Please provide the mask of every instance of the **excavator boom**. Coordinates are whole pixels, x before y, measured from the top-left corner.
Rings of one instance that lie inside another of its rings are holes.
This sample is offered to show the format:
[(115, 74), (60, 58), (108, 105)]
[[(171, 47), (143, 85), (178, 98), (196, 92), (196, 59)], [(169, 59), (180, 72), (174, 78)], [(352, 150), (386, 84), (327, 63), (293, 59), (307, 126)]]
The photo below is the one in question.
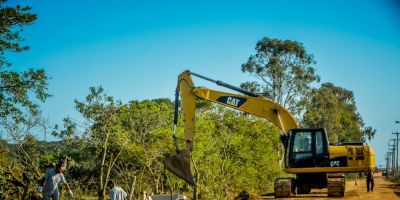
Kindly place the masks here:
[[(221, 81), (216, 81), (206, 77), (187, 71), (185, 71), (179, 75), (178, 80), (177, 90), (180, 91), (181, 105), (183, 112), (183, 119), (185, 127), (185, 139), (193, 140), (195, 110), (196, 104), (196, 99), (202, 99), (216, 103), (238, 110), (255, 115), (268, 120), (281, 129), (283, 133), (287, 133), (292, 129), (300, 127), (292, 114), (279, 104), (271, 100), (260, 97), (250, 92), (225, 83)], [(203, 87), (195, 87), (190, 75), (194, 75), (207, 80), (214, 82), (219, 85), (246, 94), (247, 96), (213, 90)]]

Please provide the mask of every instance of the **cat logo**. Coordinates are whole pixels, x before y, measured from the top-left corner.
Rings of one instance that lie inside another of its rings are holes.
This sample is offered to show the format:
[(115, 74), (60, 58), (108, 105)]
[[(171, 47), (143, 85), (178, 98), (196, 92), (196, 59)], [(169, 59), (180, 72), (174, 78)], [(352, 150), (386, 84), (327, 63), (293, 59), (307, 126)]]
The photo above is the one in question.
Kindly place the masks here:
[(232, 97), (228, 97), (227, 100), (226, 104), (228, 104), (232, 106), (238, 107), (240, 100)]
[(239, 107), (244, 104), (247, 100), (247, 99), (242, 97), (228, 96), (222, 96), (218, 98), (217, 101), (223, 104), (224, 104), (235, 107)]
[(330, 164), (331, 167), (339, 167), (340, 165), (340, 161), (331, 161)]

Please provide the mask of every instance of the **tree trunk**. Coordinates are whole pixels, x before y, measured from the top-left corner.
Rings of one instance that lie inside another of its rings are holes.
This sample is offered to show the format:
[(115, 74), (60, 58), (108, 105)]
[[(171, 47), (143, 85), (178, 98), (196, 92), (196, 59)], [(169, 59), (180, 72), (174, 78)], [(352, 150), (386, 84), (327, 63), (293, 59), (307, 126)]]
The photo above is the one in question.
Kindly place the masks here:
[[(193, 166), (195, 173), (195, 178), (196, 182), (199, 182), (199, 176), (201, 175), (199, 175), (196, 163), (193, 161)], [(193, 200), (197, 200), (197, 183), (194, 187), (193, 198)]]
[(193, 199), (193, 200), (197, 200), (197, 186), (194, 186)]
[(106, 195), (107, 185), (107, 184), (109, 180), (109, 176), (111, 171), (112, 166), (113, 154), (111, 154), (110, 163), (108, 164), (105, 178), (102, 190), (103, 190), (103, 195), (105, 200)]
[(104, 173), (105, 163), (108, 146), (108, 142), (109, 136), (110, 135), (107, 131), (103, 147), (102, 159), (100, 169), (100, 178), (99, 187), (100, 185), (98, 192), (98, 199), (101, 200), (105, 200), (106, 193), (105, 189), (106, 187), (106, 183), (104, 183)]
[(134, 176), (133, 179), (130, 189), (129, 196), (129, 200), (132, 200), (133, 198), (134, 191), (136, 182), (136, 176)]
[(98, 196), (98, 200), (102, 200), (106, 198), (103, 196), (103, 192), (101, 188), (99, 188), (97, 192)]
[(23, 199), (26, 200), (30, 199), (29, 194), (29, 182), (27, 182), (26, 185), (23, 190)]
[(160, 182), (161, 174), (157, 174), (157, 176), (155, 180), (155, 188), (156, 186), (155, 190), (155, 194), (159, 194), (159, 188)]

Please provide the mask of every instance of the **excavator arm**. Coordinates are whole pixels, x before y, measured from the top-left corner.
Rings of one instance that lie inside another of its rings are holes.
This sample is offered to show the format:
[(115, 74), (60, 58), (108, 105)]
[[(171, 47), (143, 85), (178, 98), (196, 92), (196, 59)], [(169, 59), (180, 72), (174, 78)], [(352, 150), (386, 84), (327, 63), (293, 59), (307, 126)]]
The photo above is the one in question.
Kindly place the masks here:
[[(280, 105), (272, 100), (266, 99), (248, 91), (236, 87), (223, 82), (214, 80), (189, 71), (185, 71), (179, 75), (176, 91), (174, 126), (174, 138), (177, 151), (177, 155), (166, 158), (166, 165), (167, 169), (190, 184), (195, 185), (193, 178), (190, 171), (190, 157), (193, 145), (194, 127), (196, 104), (196, 99), (201, 99), (216, 103), (260, 117), (266, 119), (276, 125), (285, 134), (291, 130), (299, 127), (298, 123), (290, 112)], [(213, 90), (203, 87), (195, 87), (191, 77), (191, 75), (216, 83), (216, 84), (233, 90), (245, 94), (245, 95), (234, 94), (220, 91)], [(185, 139), (187, 143), (187, 148), (182, 150), (179, 149), (177, 140), (179, 139), (176, 135), (176, 129), (178, 117), (179, 95), (181, 98), (181, 105), (183, 116)]]
[[(181, 98), (181, 104), (183, 112), (183, 118), (185, 126), (185, 137), (192, 140), (193, 136), (194, 119), (196, 102), (197, 98), (213, 102), (263, 118), (268, 120), (274, 124), (285, 133), (295, 128), (299, 128), (299, 126), (292, 114), (279, 104), (271, 100), (256, 96), (250, 92), (246, 91), (244, 92), (253, 96), (247, 96), (241, 95), (218, 91), (202, 87), (195, 87), (191, 78), (190, 74), (195, 74), (188, 71), (186, 71), (179, 75), (177, 89), (179, 89)], [(245, 90), (237, 88), (242, 92)], [(214, 81), (221, 83), (220, 81)]]

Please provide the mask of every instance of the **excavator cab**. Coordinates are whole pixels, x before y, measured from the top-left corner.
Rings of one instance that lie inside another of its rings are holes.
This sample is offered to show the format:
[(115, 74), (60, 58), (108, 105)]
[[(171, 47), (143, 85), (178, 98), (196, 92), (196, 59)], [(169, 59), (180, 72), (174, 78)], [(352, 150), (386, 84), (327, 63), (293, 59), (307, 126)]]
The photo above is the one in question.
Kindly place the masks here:
[(316, 167), (323, 167), (329, 165), (329, 146), (327, 137), (325, 129), (321, 128), (314, 129), (312, 128), (301, 128), (297, 129), (294, 129), (291, 131), (287, 147), (286, 156), (286, 166), (293, 168)]

